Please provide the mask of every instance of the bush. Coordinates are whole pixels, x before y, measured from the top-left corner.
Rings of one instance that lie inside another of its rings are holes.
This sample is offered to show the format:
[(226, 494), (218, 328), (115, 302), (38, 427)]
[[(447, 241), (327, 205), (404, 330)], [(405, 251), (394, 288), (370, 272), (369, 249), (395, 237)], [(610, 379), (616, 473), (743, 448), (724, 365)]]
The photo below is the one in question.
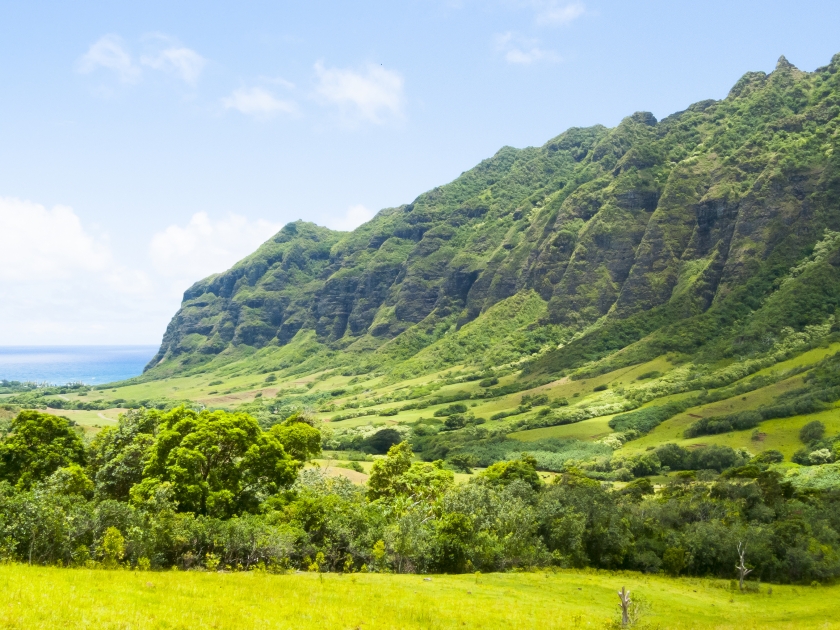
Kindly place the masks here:
[(455, 403), (434, 412), (434, 417), (443, 417), (467, 412), (467, 406), (462, 403)]
[(658, 457), (655, 453), (642, 453), (627, 458), (621, 462), (620, 467), (626, 468), (630, 470), (634, 477), (642, 477), (657, 474), (661, 468), (661, 463)]
[(779, 450), (770, 449), (757, 454), (751, 461), (751, 463), (755, 463), (761, 465), (768, 465), (784, 462), (784, 456)]
[(808, 460), (811, 465), (818, 465), (830, 463), (834, 460), (831, 451), (825, 447), (811, 452), (808, 456)]
[(366, 472), (365, 471), (361, 464), (357, 461), (348, 461), (342, 465), (342, 467), (351, 470), (362, 473)]
[(385, 454), (393, 446), (403, 441), (402, 435), (395, 429), (387, 428), (378, 431), (363, 441), (363, 450), (372, 452), (378, 454)]
[(593, 389), (594, 392), (606, 391), (608, 389), (608, 385), (607, 384), (603, 384), (595, 387)]
[(690, 452), (687, 462), (687, 468), (693, 470), (714, 470), (721, 473), (725, 469), (743, 465), (745, 462), (745, 458), (733, 449), (731, 447), (718, 445), (711, 445), (705, 447), (699, 448)]
[(447, 461), (451, 467), (458, 471), (469, 474), (472, 474), (472, 469), (478, 464), (475, 456), (465, 453), (457, 453), (450, 456)]
[(460, 414), (455, 414), (447, 417), (444, 423), (446, 430), (455, 430), (460, 429), (466, 426), (467, 422), (466, 417)]
[(479, 386), (483, 388), (488, 388), (498, 384), (499, 380), (497, 377), (492, 377), (483, 379), (479, 382)]
[(670, 403), (665, 405), (645, 408), (617, 415), (610, 420), (609, 425), (614, 431), (622, 432), (629, 430), (635, 430), (641, 433), (647, 433), (666, 420), (683, 411), (688, 407), (683, 403)]
[(661, 376), (661, 372), (657, 371), (650, 371), (642, 374), (638, 376), (636, 380), (645, 380), (650, 379), (657, 378)]
[(722, 416), (714, 416), (702, 419), (695, 422), (684, 431), (685, 438), (691, 438), (703, 435), (710, 435), (724, 433), (739, 430), (746, 430), (756, 427), (763, 419), (762, 414), (756, 411), (746, 411)]
[(621, 494), (634, 496), (635, 498), (639, 499), (644, 495), (652, 495), (655, 493), (653, 484), (648, 478), (643, 477), (630, 482), (621, 490)]
[(686, 449), (674, 443), (667, 443), (655, 449), (654, 451), (662, 466), (666, 466), (672, 470), (682, 470), (686, 469), (690, 452)]
[(820, 421), (815, 420), (804, 425), (800, 430), (799, 437), (802, 442), (806, 444), (822, 439), (825, 433), (825, 425)]

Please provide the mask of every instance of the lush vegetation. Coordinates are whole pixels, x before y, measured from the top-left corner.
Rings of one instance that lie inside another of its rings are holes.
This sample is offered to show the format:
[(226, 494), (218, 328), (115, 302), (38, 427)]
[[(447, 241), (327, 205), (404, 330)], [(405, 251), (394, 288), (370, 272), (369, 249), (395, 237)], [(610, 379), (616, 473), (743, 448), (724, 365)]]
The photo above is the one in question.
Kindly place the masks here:
[[(125, 413), (116, 427), (103, 430), (86, 446), (63, 418), (32, 411), (19, 413), (0, 447), (0, 551), (7, 560), (86, 567), (228, 570), (429, 573), (487, 572), (543, 567), (616, 569), (725, 578), (732, 576), (738, 542), (747, 542), (754, 576), (764, 581), (806, 583), (840, 577), (840, 490), (802, 491), (771, 467), (781, 459), (771, 453), (750, 459), (724, 446), (688, 451), (674, 443), (623, 461), (622, 470), (639, 478), (621, 487), (607, 487), (570, 465), (549, 483), (536, 471), (537, 459), (528, 456), (496, 462), (460, 485), (443, 461), (417, 462), (407, 441), (391, 446), (385, 457), (374, 460), (366, 486), (355, 485), (343, 477), (326, 477), (315, 469), (301, 471), (304, 460), (320, 452), (320, 433), (298, 414), (264, 431), (248, 414), (177, 409), (164, 413), (155, 410)], [(658, 492), (644, 475), (656, 474), (663, 466), (688, 471), (673, 478)], [(812, 444), (824, 439), (824, 430), (811, 425), (802, 431)]]

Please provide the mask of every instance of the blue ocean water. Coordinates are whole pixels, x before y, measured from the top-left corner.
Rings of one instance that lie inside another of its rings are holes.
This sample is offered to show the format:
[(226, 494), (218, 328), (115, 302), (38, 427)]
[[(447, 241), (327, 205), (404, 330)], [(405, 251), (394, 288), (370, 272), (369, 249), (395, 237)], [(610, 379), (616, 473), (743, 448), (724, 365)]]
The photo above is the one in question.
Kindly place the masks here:
[(0, 379), (12, 381), (46, 383), (58, 385), (80, 382), (87, 384), (103, 384), (125, 379), (141, 374), (145, 366), (158, 350), (156, 346), (0, 346)]

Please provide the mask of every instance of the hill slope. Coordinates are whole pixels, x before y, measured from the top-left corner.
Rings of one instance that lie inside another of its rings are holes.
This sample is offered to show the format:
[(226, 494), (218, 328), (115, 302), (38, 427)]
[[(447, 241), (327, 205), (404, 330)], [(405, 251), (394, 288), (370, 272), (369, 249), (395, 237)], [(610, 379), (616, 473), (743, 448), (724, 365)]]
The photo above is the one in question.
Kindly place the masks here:
[[(670, 323), (670, 333), (658, 337), (656, 353), (703, 346), (737, 322), (740, 355), (767, 350), (785, 326), (819, 325), (840, 305), (836, 271), (837, 247), (832, 239), (818, 261), (792, 279), (788, 293), (809, 296), (792, 310), (785, 300), (782, 279), (810, 256), (828, 229), (840, 231), (840, 157), (835, 150), (840, 110), (840, 56), (829, 65), (812, 73), (801, 72), (782, 58), (773, 74), (747, 73), (723, 101), (704, 101), (658, 122), (649, 113), (635, 113), (615, 128), (571, 129), (539, 148), (506, 148), (449, 184), (423, 194), (410, 204), (381, 211), (372, 221), (347, 234), (300, 222), (290, 224), (257, 251), (228, 271), (197, 283), (185, 293), (184, 303), (168, 327), (160, 351), (149, 366), (149, 377), (169, 374), (211, 363), (216, 366), (254, 350), (298, 344), (335, 366), (350, 366), (360, 373), (401, 363), (514, 297), (531, 305), (538, 295), (543, 304), (517, 320), (518, 327), (493, 332), (493, 341), (507, 346), (502, 358), (474, 352), (467, 340), (463, 353), (448, 351), (435, 362), (423, 361), (421, 371), (467, 360), (490, 362), (516, 359), (579, 337), (570, 347), (550, 351), (528, 370), (551, 372), (575, 367), (625, 346)], [(417, 373), (417, 366), (402, 367), (400, 373)]]

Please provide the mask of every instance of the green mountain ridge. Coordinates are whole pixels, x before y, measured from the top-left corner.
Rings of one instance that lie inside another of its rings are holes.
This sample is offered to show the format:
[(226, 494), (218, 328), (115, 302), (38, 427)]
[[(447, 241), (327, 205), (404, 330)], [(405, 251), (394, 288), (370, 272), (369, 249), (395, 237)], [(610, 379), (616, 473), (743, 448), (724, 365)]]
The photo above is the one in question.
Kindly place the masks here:
[[(813, 73), (800, 72), (782, 57), (773, 73), (746, 73), (723, 101), (703, 101), (660, 121), (644, 111), (626, 118), (615, 128), (570, 129), (539, 148), (505, 148), (450, 183), (423, 194), (410, 204), (381, 211), (373, 220), (347, 234), (301, 222), (290, 223), (245, 260), (190, 287), (145, 375), (152, 378), (212, 368), (253, 353), (286, 349), (276, 367), (315, 371), (328, 365), (361, 374), (385, 367), (401, 378), (467, 361), (488, 367), (538, 355), (524, 371), (553, 373), (575, 368), (648, 337), (615, 365), (650, 358), (664, 352), (696, 352), (719, 341), (741, 357), (761, 353), (779, 341), (782, 328), (822, 324), (840, 306), (837, 245), (826, 230), (840, 231), (840, 158), (835, 150), (840, 110), (839, 55)], [(511, 300), (528, 305), (524, 312), (508, 308), (517, 325), (493, 326), (489, 338), (467, 332), (469, 322), (480, 322)], [(806, 264), (816, 245), (830, 240), (819, 260)], [(808, 268), (788, 278), (798, 264)], [(796, 308), (784, 296), (797, 296)]]

